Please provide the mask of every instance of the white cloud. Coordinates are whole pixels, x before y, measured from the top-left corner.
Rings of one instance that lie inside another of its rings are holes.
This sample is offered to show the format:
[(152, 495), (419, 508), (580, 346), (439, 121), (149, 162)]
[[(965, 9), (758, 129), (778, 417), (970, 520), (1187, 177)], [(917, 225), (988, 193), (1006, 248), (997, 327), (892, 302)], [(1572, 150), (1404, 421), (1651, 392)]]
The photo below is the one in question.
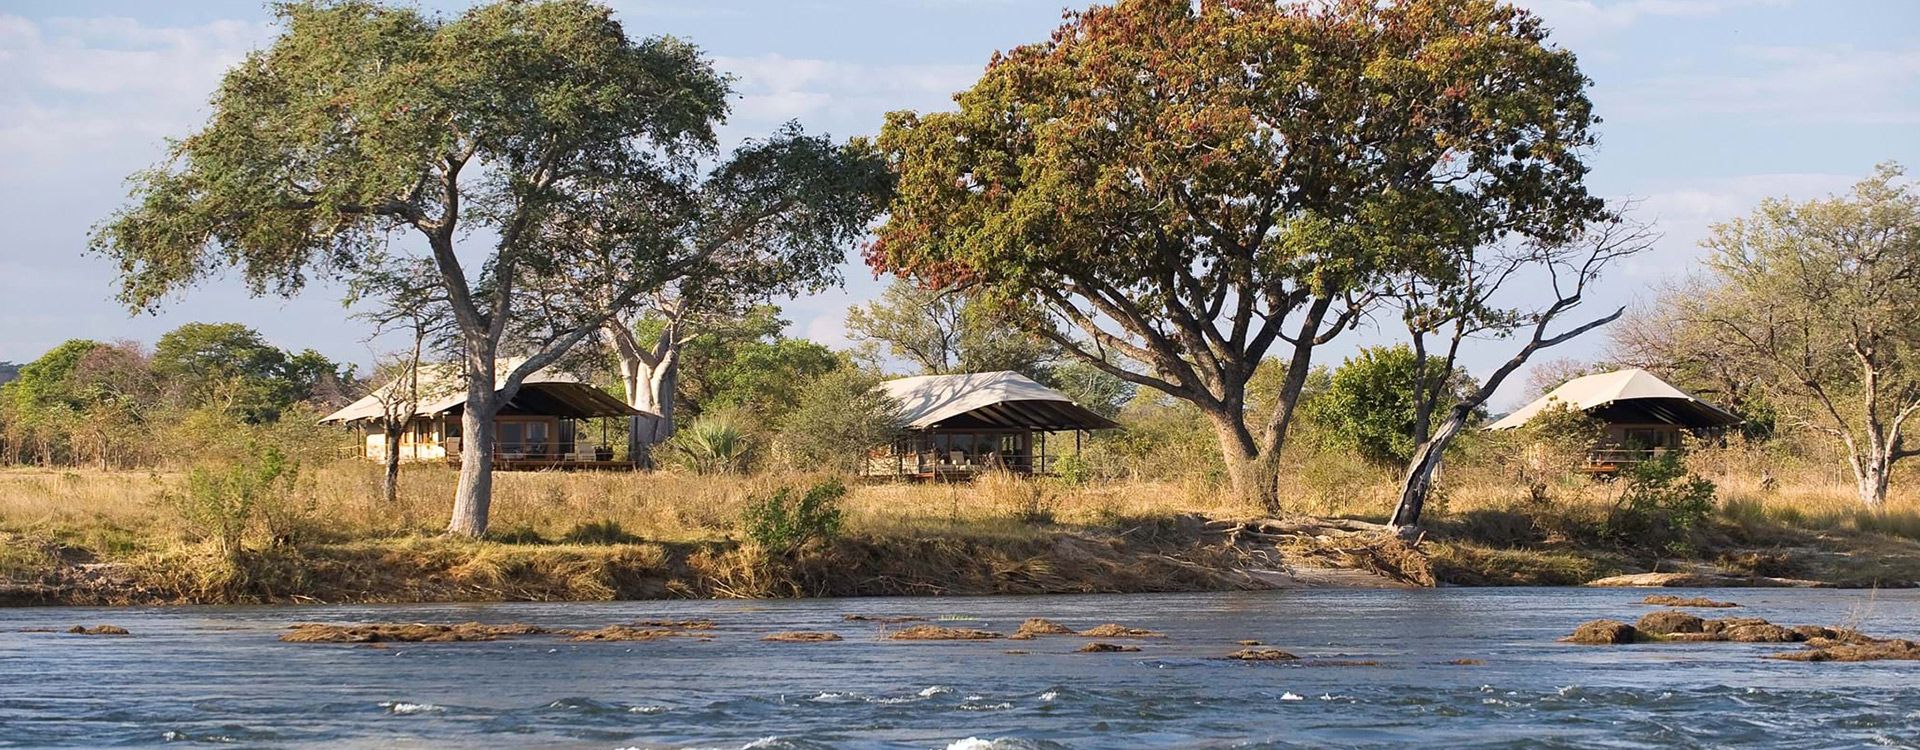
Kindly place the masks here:
[(1662, 17), (1705, 17), (1750, 7), (1786, 4), (1787, 0), (1622, 0), (1614, 2), (1601, 2), (1597, 0), (1514, 0), (1515, 4), (1539, 14), (1559, 38), (1590, 38), (1622, 31), (1647, 18)]
[(1654, 78), (1623, 93), (1608, 111), (1613, 118), (1669, 118), (1711, 114), (1760, 115), (1806, 123), (1887, 124), (1920, 124), (1920, 46), (1907, 49), (1866, 50), (1849, 47), (1738, 47), (1732, 52), (1741, 72), (1715, 73), (1685, 73)]
[(98, 152), (103, 146), (124, 152), (138, 151), (158, 156), (162, 138), (183, 133), (204, 118), (208, 98), (223, 73), (270, 33), (268, 25), (224, 20), (194, 27), (153, 27), (126, 18), (58, 18), (39, 23), (21, 17), (0, 15), (0, 161), (22, 170), (35, 166), (61, 166), (75, 156)]
[(899, 109), (927, 109), (948, 107), (953, 93), (972, 85), (981, 74), (981, 66), (927, 64), (873, 65), (771, 54), (751, 57), (717, 57), (716, 67), (737, 76), (736, 87), (739, 97), (734, 109), (736, 118), (764, 123), (799, 118), (811, 121), (825, 117), (838, 126), (850, 125), (862, 132), (876, 130), (886, 112)]
[(1779, 197), (1802, 202), (1844, 192), (1865, 175), (1823, 173), (1772, 173), (1680, 181), (1661, 186), (1638, 199), (1634, 214), (1639, 220), (1652, 222), (1663, 237), (1650, 252), (1624, 262), (1614, 281), (1627, 281), (1639, 286), (1649, 280), (1675, 277), (1698, 268), (1697, 262), (1706, 252), (1698, 244), (1709, 235), (1712, 226), (1750, 213), (1765, 199)]

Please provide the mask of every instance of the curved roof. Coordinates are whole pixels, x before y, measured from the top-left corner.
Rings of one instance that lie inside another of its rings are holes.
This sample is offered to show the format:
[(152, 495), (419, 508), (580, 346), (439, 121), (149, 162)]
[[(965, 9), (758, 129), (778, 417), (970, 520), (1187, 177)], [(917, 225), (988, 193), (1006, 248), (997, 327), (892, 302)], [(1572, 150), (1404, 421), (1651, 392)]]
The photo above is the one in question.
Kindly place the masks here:
[[(629, 416), (643, 413), (610, 394), (566, 373), (543, 370), (528, 376), (511, 402), (502, 409), (525, 413), (578, 418)], [(449, 367), (422, 366), (418, 385), (420, 402), (414, 416), (436, 416), (464, 407), (467, 397), (464, 377)], [(387, 398), (403, 384), (397, 381), (387, 384), (355, 402), (321, 419), (322, 424), (350, 424), (363, 421), (379, 421), (385, 419)]]
[(950, 428), (1021, 428), (1053, 431), (1106, 429), (1117, 428), (1118, 424), (1076, 403), (1065, 394), (1012, 371), (909, 377), (883, 382), (877, 387), (900, 404), (906, 427), (913, 429)]
[(1576, 378), (1488, 426), (1489, 430), (1513, 429), (1522, 426), (1554, 401), (1560, 401), (1583, 411), (1605, 410), (1622, 414), (1613, 421), (1643, 421), (1676, 424), (1691, 428), (1732, 426), (1742, 421), (1737, 416), (1685, 392), (1642, 369), (1631, 368)]

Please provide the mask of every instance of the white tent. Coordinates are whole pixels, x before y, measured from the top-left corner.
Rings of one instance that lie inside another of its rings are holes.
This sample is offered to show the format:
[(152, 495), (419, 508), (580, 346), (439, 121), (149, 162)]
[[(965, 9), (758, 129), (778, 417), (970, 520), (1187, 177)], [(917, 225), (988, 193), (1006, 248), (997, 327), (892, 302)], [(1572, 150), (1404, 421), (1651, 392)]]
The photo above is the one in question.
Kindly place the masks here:
[[(520, 391), (508, 408), (572, 418), (627, 416), (641, 413), (617, 398), (565, 372), (542, 370), (525, 377)], [(418, 385), (419, 402), (414, 416), (435, 417), (465, 405), (467, 394), (463, 375), (452, 366), (425, 364), (421, 367)], [(386, 407), (396, 389), (404, 387), (404, 383), (396, 381), (319, 420), (324, 424), (351, 424), (364, 421), (378, 421), (386, 418)]]
[(883, 382), (877, 387), (900, 404), (908, 428), (918, 430), (941, 428), (1019, 428), (1052, 431), (1108, 429), (1118, 427), (1116, 423), (1077, 404), (1065, 394), (1011, 371), (910, 377)]
[(1624, 412), (1598, 415), (1610, 420), (1674, 424), (1693, 429), (1730, 426), (1741, 422), (1737, 416), (1687, 393), (1642, 369), (1631, 368), (1576, 378), (1488, 426), (1489, 430), (1513, 429), (1522, 426), (1555, 401), (1589, 412)]

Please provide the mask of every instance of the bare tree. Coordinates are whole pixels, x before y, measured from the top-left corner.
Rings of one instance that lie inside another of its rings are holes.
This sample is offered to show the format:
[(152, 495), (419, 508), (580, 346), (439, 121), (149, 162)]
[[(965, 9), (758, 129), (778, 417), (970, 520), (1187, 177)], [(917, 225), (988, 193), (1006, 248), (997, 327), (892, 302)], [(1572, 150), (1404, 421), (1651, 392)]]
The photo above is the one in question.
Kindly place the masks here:
[[(1582, 305), (1592, 283), (1616, 260), (1646, 250), (1658, 237), (1648, 228), (1617, 215), (1590, 224), (1566, 242), (1519, 241), (1446, 256), (1456, 264), (1449, 269), (1430, 268), (1403, 278), (1390, 292), (1402, 312), (1416, 357), (1414, 452), (1406, 471), (1391, 524), (1402, 529), (1416, 527), (1442, 465), (1445, 450), (1466, 426), (1473, 415), (1509, 377), (1538, 352), (1570, 340), (1621, 317), (1624, 307), (1556, 333), (1556, 324)], [(1464, 343), (1475, 338), (1506, 338), (1516, 334), (1526, 336), (1525, 343), (1463, 399), (1448, 391), (1446, 376), (1454, 371)], [(1542, 287), (1552, 294), (1552, 301), (1540, 306), (1510, 300), (1536, 295)], [(1436, 427), (1434, 420), (1442, 405), (1453, 403)]]

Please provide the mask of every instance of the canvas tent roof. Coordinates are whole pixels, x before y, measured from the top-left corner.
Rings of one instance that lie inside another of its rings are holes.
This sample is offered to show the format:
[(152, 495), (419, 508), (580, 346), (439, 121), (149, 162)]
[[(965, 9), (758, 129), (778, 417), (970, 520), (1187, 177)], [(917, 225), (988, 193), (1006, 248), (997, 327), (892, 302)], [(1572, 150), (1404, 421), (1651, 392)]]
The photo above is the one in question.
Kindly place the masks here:
[(955, 428), (1013, 428), (1055, 431), (1107, 429), (1119, 427), (1117, 423), (1079, 405), (1065, 394), (1011, 371), (902, 378), (881, 383), (878, 388), (901, 404), (907, 428), (914, 429)]
[[(563, 417), (580, 418), (630, 416), (643, 413), (602, 390), (565, 373), (542, 370), (527, 377), (515, 397), (503, 410)], [(423, 367), (419, 381), (420, 403), (416, 411), (416, 416), (438, 416), (465, 406), (466, 394), (463, 378), (448, 368)], [(348, 424), (384, 419), (387, 397), (405, 384), (396, 381), (383, 386), (367, 396), (321, 419), (322, 424)]]
[(1556, 400), (1612, 421), (1675, 424), (1694, 429), (1730, 426), (1741, 422), (1737, 416), (1685, 392), (1642, 369), (1631, 368), (1576, 378), (1529, 404), (1488, 426), (1489, 430), (1513, 429), (1523, 425)]

